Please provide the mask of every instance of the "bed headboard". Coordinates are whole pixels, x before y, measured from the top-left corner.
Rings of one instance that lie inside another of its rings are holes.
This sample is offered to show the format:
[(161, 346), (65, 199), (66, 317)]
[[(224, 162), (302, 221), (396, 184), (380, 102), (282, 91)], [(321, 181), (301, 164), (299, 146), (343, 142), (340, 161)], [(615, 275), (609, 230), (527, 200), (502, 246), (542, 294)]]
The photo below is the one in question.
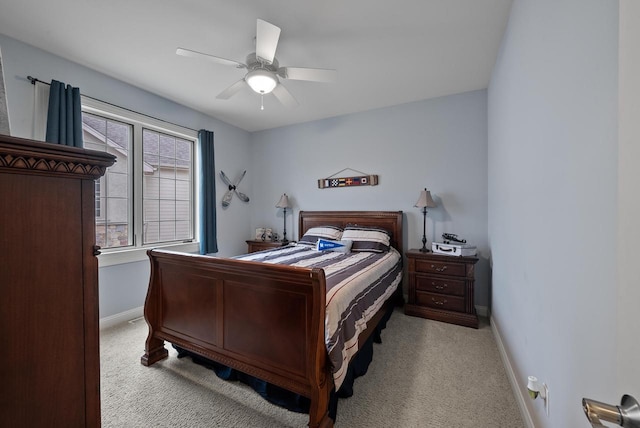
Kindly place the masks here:
[(403, 250), (403, 233), (402, 229), (403, 221), (403, 211), (299, 211), (299, 238), (301, 238), (308, 229), (312, 227), (327, 225), (335, 226), (343, 228), (348, 224), (356, 224), (364, 226), (374, 226), (383, 228), (391, 233), (391, 245), (395, 248), (402, 254)]

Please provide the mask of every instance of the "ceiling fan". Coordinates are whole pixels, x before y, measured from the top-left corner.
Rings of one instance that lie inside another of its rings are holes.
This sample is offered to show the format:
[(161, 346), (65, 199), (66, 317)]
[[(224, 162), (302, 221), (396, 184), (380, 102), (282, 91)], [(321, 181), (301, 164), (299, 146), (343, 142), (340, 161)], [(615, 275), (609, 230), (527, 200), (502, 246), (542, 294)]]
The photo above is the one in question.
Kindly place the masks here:
[(320, 82), (335, 82), (337, 74), (336, 70), (326, 69), (294, 67), (280, 67), (275, 55), (281, 30), (280, 28), (264, 20), (257, 19), (256, 44), (256, 51), (247, 55), (245, 63), (227, 59), (179, 47), (176, 51), (178, 55), (205, 59), (219, 64), (233, 66), (239, 69), (246, 69), (247, 73), (244, 77), (221, 92), (216, 98), (224, 100), (228, 99), (247, 85), (258, 94), (263, 95), (271, 93), (284, 105), (291, 108), (298, 104), (294, 97), (281, 83), (279, 78), (285, 79)]

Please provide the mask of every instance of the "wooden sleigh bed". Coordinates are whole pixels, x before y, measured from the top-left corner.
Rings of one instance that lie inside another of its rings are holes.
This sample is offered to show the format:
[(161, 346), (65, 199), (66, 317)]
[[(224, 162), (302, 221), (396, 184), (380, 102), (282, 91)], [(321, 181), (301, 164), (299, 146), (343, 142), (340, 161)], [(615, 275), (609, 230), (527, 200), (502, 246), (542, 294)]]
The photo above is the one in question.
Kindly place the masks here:
[[(325, 341), (326, 284), (324, 270), (316, 268), (305, 268), (188, 254), (161, 250), (150, 250), (151, 274), (144, 312), (149, 331), (141, 361), (146, 367), (169, 356), (164, 346), (165, 341), (209, 359), (223, 364), (310, 399), (309, 427), (332, 427), (333, 421), (328, 414), (330, 392), (334, 386)], [(402, 254), (402, 211), (301, 211), (299, 215), (299, 234), (300, 238), (309, 228), (328, 225), (344, 228), (348, 224), (380, 227), (390, 232), (392, 246)], [(376, 313), (357, 339), (362, 344), (373, 332), (375, 327), (396, 299), (392, 298)], [(401, 296), (401, 285), (395, 296)]]

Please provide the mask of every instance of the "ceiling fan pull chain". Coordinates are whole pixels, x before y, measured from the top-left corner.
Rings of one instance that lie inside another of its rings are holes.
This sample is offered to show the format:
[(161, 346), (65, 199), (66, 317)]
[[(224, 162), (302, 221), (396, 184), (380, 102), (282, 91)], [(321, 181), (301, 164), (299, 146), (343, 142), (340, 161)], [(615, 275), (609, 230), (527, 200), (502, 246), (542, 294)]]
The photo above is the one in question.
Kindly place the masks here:
[(264, 95), (262, 93), (261, 95), (261, 110), (264, 110), (264, 102), (263, 104), (264, 99)]

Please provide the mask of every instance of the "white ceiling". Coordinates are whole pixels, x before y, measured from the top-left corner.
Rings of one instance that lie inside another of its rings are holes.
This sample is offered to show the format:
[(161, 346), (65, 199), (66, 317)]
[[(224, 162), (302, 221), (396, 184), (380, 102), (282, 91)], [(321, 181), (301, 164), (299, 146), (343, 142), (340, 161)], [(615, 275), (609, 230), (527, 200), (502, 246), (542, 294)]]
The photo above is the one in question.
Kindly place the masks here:
[[(508, 17), (511, 0), (321, 0), (317, 1), (293, 0), (55, 0), (0, 0), (0, 32), (6, 35), (154, 93), (249, 131), (255, 131), (479, 89), (487, 87)], [(242, 62), (253, 51), (257, 17), (282, 28), (276, 56), (282, 66), (337, 69), (339, 75), (336, 84), (282, 80), (299, 104), (296, 108), (284, 108), (271, 94), (264, 97), (265, 110), (260, 111), (260, 96), (247, 88), (228, 100), (216, 100), (216, 95), (244, 76), (246, 71), (174, 54), (178, 46)]]

